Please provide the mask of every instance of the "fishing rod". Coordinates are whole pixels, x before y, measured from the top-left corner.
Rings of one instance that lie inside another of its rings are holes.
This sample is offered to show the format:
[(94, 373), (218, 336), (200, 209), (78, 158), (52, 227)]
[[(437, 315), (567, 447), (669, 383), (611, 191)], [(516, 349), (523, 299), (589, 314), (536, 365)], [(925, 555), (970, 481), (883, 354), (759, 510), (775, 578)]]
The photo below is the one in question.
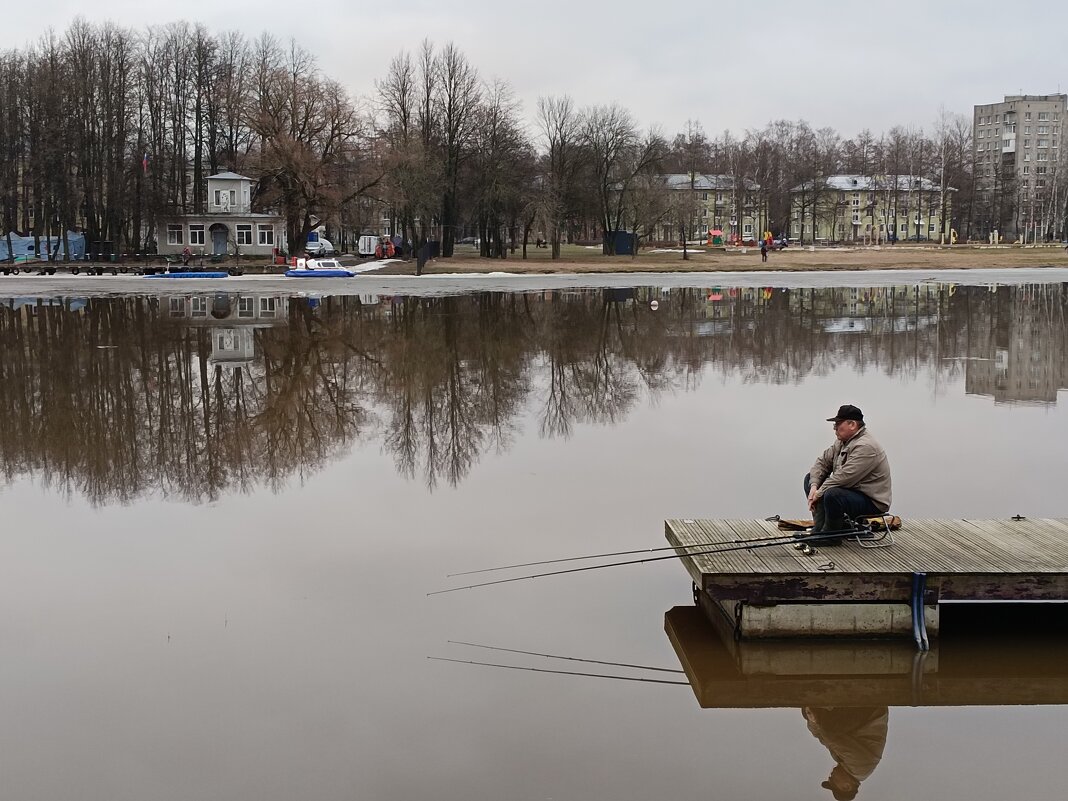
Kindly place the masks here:
[(728, 540), (673, 546), (669, 546), (604, 553), (528, 562), (447, 574), (447, 578), (513, 569), (551, 564), (555, 564), (599, 558), (606, 558), (644, 553), (651, 553), (674, 549), (686, 549), (708, 547), (719, 545), (727, 545), (756, 543), (782, 539), (785, 536), (794, 536), (781, 534), (777, 536), (757, 538)]
[(759, 542), (681, 554), (677, 553), (663, 556), (571, 568), (472, 584), (454, 588), (429, 592), (429, 596), (524, 580), (637, 564), (689, 557), (708, 555), (784, 545), (790, 543), (821, 542), (840, 539), (863, 534), (870, 534), (870, 529), (855, 528), (833, 532), (824, 532), (797, 537), (790, 535)]
[(685, 673), (681, 670), (617, 662), (580, 658), (499, 647), (461, 641), (455, 641), (449, 640), (448, 643), (503, 652), (535, 656), (544, 658), (564, 660), (603, 665), (671, 673)]
[(485, 662), (428, 656), (428, 660), (483, 666), (514, 670), (589, 677), (617, 680), (660, 684), (689, 686), (689, 682), (649, 678), (621, 676), (574, 671), (569, 671), (509, 665)]

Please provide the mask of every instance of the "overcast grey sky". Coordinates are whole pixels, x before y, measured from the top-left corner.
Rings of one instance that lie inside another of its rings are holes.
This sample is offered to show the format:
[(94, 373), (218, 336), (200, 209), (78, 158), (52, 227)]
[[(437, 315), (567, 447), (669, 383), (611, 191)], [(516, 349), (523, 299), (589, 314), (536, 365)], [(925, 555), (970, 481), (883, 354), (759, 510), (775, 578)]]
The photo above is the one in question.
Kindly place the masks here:
[(111, 20), (136, 29), (181, 19), (203, 22), (211, 31), (241, 30), (254, 38), (266, 30), (286, 41), (292, 36), (317, 55), (323, 72), (345, 84), (355, 96), (371, 97), (391, 58), (404, 48), (414, 52), (426, 36), (439, 45), (453, 40), (484, 77), (507, 80), (532, 119), (538, 96), (568, 94), (581, 106), (616, 102), (630, 109), (642, 125), (657, 124), (670, 137), (689, 119), (698, 119), (710, 135), (760, 126), (773, 119), (805, 119), (815, 127), (832, 126), (848, 137), (865, 127), (879, 133), (896, 124), (931, 127), (941, 108), (970, 115), (972, 104), (995, 102), (1012, 93), (1046, 94), (1068, 89), (1068, 50), (1063, 43), (1068, 11), (1051, 1), (905, 0), (881, 5), (813, 0), (803, 3), (774, 0), (754, 4), (619, 0), (613, 4), (583, 0), (540, 0), (520, 4), (497, 0), (468, 0), (452, 5), (436, 0), (278, 2), (274, 0), (192, 0), (165, 6), (131, 0), (97, 0), (93, 10), (71, 0), (37, 0), (4, 10), (5, 47), (24, 47), (51, 27), (62, 33), (78, 13), (92, 21)]

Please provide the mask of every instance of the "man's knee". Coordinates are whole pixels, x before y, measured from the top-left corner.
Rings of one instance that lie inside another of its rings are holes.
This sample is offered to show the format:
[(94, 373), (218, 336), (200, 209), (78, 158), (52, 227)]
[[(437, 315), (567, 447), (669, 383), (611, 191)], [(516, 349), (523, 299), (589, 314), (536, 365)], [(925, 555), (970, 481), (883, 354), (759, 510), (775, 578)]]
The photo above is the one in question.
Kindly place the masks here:
[(803, 486), (806, 497), (810, 493), (811, 489), (811, 477), (809, 473), (805, 473), (803, 481)]
[(841, 510), (849, 507), (853, 497), (850, 491), (846, 489), (838, 487), (831, 487), (821, 494), (822, 500), (827, 508), (837, 510)]

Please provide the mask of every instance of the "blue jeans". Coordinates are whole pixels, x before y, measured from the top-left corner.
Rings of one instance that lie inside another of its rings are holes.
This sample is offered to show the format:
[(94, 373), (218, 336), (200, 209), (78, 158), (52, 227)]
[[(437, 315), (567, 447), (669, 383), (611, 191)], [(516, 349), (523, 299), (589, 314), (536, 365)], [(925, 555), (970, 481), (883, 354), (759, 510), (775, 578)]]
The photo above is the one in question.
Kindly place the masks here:
[[(881, 512), (870, 498), (859, 491), (840, 487), (832, 487), (823, 493), (813, 509), (813, 533), (845, 530), (851, 527), (846, 520), (847, 515), (852, 520), (867, 516), (879, 515)], [(806, 499), (811, 489), (810, 475), (806, 472), (803, 483)]]

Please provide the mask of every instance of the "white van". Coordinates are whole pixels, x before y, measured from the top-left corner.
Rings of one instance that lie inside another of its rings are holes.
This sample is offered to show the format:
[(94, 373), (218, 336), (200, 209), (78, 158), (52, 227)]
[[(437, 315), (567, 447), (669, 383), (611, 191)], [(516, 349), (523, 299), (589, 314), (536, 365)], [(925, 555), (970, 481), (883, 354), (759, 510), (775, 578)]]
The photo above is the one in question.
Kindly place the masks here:
[(380, 240), (380, 237), (373, 235), (361, 235), (358, 240), (357, 249), (358, 255), (362, 257), (373, 257)]

